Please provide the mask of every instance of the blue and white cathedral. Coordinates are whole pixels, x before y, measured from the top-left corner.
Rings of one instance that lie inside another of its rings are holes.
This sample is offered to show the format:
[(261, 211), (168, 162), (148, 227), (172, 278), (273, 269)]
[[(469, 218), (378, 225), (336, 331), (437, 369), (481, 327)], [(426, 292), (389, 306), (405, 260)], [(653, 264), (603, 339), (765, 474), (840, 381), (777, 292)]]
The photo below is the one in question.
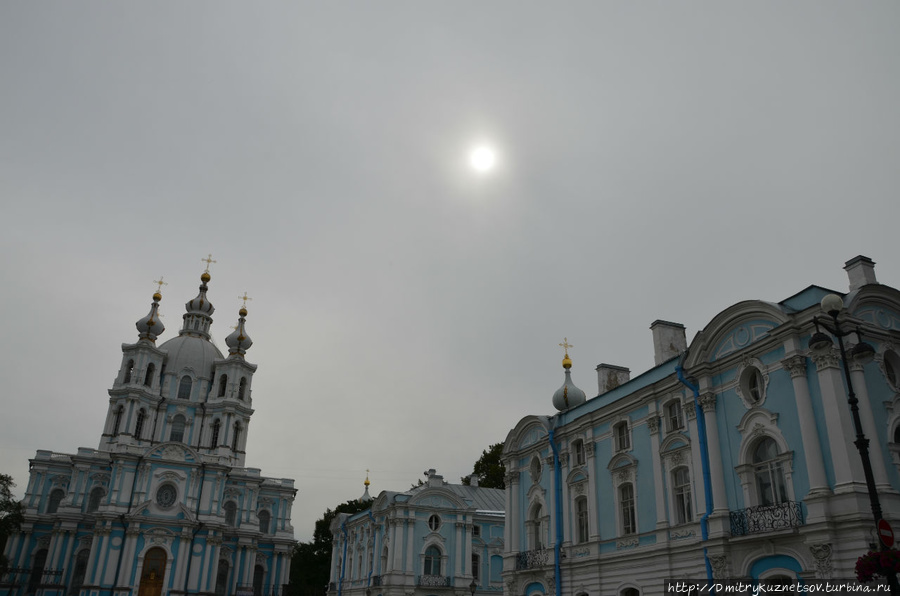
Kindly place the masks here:
[(149, 313), (137, 322), (138, 338), (134, 344), (122, 344), (122, 365), (109, 393), (109, 406), (98, 448), (80, 448), (74, 454), (39, 451), (30, 462), (30, 475), (24, 499), (25, 519), (20, 532), (11, 537), (4, 550), (13, 569), (3, 580), (7, 596), (121, 596), (279, 594), (288, 582), (291, 552), (295, 543), (290, 511), (296, 493), (293, 480), (263, 477), (258, 469), (244, 467), (246, 442), (252, 413), (252, 379), (257, 367), (244, 358), (252, 343), (245, 327), (247, 308), (241, 307), (236, 328), (225, 340), (229, 352), (224, 356), (211, 340), (210, 331), (214, 309), (207, 296), (210, 274), (203, 272), (198, 295), (187, 302), (180, 333), (157, 347), (156, 343), (165, 328), (158, 314), (161, 293), (154, 293)]

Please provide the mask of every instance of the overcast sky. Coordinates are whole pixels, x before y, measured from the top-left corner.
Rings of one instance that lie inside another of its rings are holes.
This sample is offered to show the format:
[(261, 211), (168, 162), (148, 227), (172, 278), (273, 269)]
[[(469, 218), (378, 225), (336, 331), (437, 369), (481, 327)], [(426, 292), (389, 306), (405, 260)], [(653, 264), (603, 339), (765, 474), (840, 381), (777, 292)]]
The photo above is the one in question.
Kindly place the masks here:
[[(595, 396), (597, 363), (627, 366), (635, 376), (654, 365), (649, 324), (659, 318), (686, 324), (689, 339), (718, 312), (741, 299), (781, 300), (811, 284), (847, 291), (843, 262), (861, 253), (875, 260), (878, 281), (900, 287), (897, 225), (900, 211), (900, 6), (897, 2), (488, 2), (402, 3), (86, 2), (0, 3), (0, 283), (2, 294), (0, 472), (13, 474), (22, 494), (36, 449), (70, 452), (98, 444), (123, 344), (138, 340), (133, 322), (147, 314), (156, 279), (163, 274), (164, 340), (177, 335), (186, 301), (196, 295), (203, 257), (212, 252), (213, 336), (220, 348), (248, 291), (249, 361), (256, 363), (247, 463), (269, 476), (295, 478), (299, 493), (292, 512), (297, 538), (307, 541), (325, 508), (361, 495), (367, 467), (373, 491), (406, 489), (432, 467), (455, 482), (524, 415), (552, 413), (551, 395), (563, 382), (560, 342), (570, 339), (574, 383)], [(498, 166), (484, 175), (470, 169), (466, 155), (479, 142), (496, 149)]]

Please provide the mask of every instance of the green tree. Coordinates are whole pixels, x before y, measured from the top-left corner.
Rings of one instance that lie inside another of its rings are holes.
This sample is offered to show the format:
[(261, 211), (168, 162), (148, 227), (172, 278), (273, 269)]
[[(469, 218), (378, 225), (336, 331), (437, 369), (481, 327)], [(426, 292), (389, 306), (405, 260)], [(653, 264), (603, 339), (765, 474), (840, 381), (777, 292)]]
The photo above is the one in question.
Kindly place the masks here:
[[(473, 469), (473, 474), (478, 477), (478, 482), (480, 487), (501, 489), (505, 489), (505, 476), (506, 470), (501, 460), (503, 448), (503, 443), (497, 443), (484, 450), (481, 456), (475, 463)], [(463, 485), (470, 485), (470, 479), (468, 476), (461, 479)]]
[(312, 542), (301, 542), (296, 546), (292, 557), (290, 577), (292, 596), (322, 596), (329, 578), (333, 541), (330, 526), (335, 517), (340, 513), (354, 514), (367, 509), (371, 506), (372, 501), (351, 500), (339, 505), (334, 509), (327, 509), (323, 516), (316, 521)]
[(12, 489), (15, 485), (11, 476), (4, 474), (0, 474), (0, 575), (6, 572), (9, 563), (3, 555), (7, 539), (13, 533), (18, 531), (23, 520), (23, 508), (21, 503), (13, 497)]

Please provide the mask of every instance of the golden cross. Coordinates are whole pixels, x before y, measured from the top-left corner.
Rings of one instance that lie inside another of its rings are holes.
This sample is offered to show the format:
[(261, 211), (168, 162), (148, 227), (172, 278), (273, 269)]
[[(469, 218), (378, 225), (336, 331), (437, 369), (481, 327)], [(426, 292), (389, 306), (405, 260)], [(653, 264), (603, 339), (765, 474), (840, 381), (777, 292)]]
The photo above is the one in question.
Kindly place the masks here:
[(573, 345), (569, 344), (568, 343), (567, 338), (564, 338), (564, 342), (557, 345), (561, 346), (559, 347), (564, 347), (565, 352), (567, 355), (568, 348), (574, 347)]
[(248, 300), (252, 300), (252, 298), (248, 296), (246, 291), (245, 291), (243, 296), (239, 296), (238, 299), (243, 300), (243, 308), (247, 309), (246, 308), (246, 304)]
[(159, 276), (159, 280), (154, 280), (153, 283), (157, 284), (158, 288), (157, 292), (160, 292), (163, 285), (168, 285), (168, 283), (163, 281), (163, 276)]
[(212, 260), (211, 255), (211, 253), (209, 253), (207, 258), (203, 259), (201, 259), (202, 262), (206, 262), (207, 264), (205, 271), (207, 273), (209, 272), (209, 268), (210, 264), (218, 262), (216, 260)]

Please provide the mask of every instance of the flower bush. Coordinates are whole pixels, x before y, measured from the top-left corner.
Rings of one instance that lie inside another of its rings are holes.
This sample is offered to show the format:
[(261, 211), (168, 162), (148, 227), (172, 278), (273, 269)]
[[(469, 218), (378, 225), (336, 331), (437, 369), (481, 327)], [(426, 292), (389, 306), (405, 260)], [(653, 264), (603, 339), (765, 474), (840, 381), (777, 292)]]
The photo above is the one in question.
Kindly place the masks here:
[(860, 583), (866, 583), (872, 580), (876, 576), (886, 577), (890, 574), (895, 574), (900, 572), (900, 551), (892, 549), (878, 551), (869, 551), (858, 559), (855, 567), (857, 578)]

